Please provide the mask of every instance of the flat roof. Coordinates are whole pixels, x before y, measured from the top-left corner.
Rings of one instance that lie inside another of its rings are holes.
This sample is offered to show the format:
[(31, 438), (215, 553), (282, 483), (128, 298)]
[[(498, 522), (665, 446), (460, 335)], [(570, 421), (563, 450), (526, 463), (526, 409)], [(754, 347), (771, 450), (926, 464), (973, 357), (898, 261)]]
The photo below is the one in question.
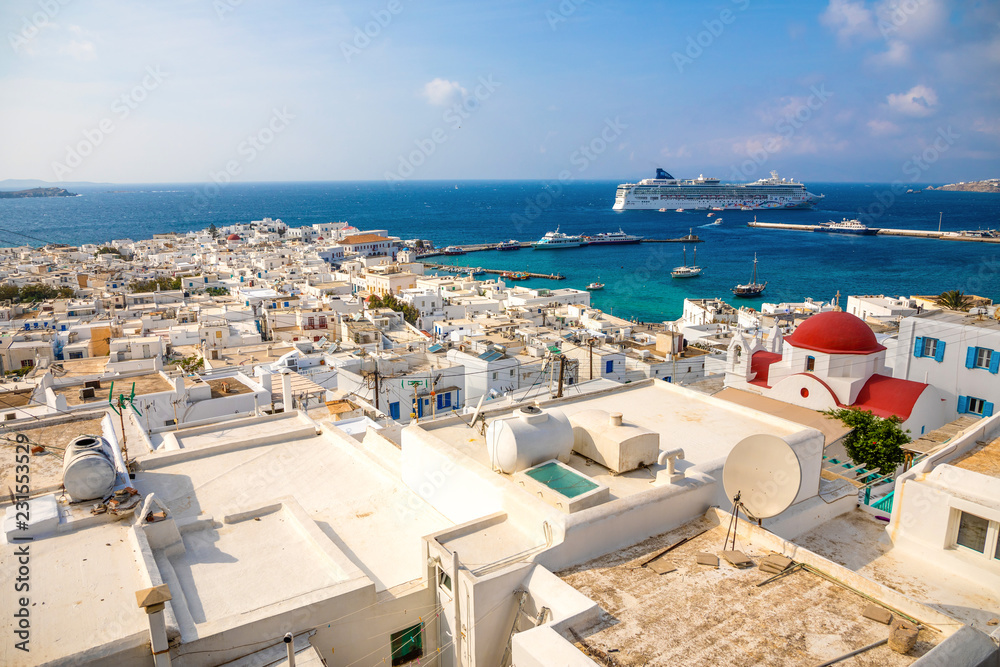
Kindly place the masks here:
[[(617, 383), (609, 390), (569, 396), (561, 400), (544, 400), (542, 408), (562, 410), (567, 416), (586, 410), (596, 409), (622, 413), (625, 423), (633, 423), (660, 434), (660, 451), (682, 447), (686, 458), (676, 461), (677, 470), (685, 470), (694, 466), (720, 465), (736, 443), (751, 434), (764, 433), (785, 436), (798, 432), (797, 426), (777, 419), (768, 420), (766, 414), (759, 418), (734, 405), (730, 410), (725, 402), (657, 380), (650, 380), (623, 386)], [(651, 489), (657, 471), (664, 469), (666, 464), (656, 464), (618, 475), (574, 452), (568, 465), (591, 479), (609, 487), (612, 499), (624, 497)], [(460, 420), (448, 419), (423, 424), (424, 429), (490, 468), (485, 437)], [(498, 419), (514, 418), (512, 409), (505, 413), (486, 417), (488, 422)], [(567, 394), (576, 391), (575, 386), (567, 389)]]
[(104, 412), (97, 415), (91, 414), (74, 419), (60, 416), (50, 420), (30, 421), (17, 426), (0, 429), (0, 479), (4, 490), (18, 487), (14, 482), (16, 437), (20, 435), (27, 437), (29, 445), (40, 445), (46, 448), (46, 453), (31, 456), (29, 461), (32, 496), (49, 489), (54, 490), (62, 485), (63, 461), (64, 451), (70, 441), (80, 435), (102, 435), (102, 422)]
[[(1000, 320), (995, 319), (988, 314), (980, 316), (978, 315), (971, 315), (967, 312), (944, 309), (935, 309), (933, 310), (928, 310), (913, 316), (923, 319), (934, 320), (954, 324), (1000, 330)], [(992, 306), (986, 306), (987, 310), (991, 310)]]
[(978, 443), (977, 446), (949, 463), (953, 466), (992, 477), (1000, 479), (1000, 437), (989, 442)]
[(829, 445), (850, 433), (853, 429), (839, 420), (813, 410), (749, 392), (733, 388), (726, 388), (713, 395), (719, 398), (782, 418), (822, 432), (825, 438), (825, 444)]
[(53, 389), (56, 394), (65, 396), (68, 405), (96, 404), (101, 403), (107, 404), (112, 383), (116, 385), (115, 392), (130, 395), (134, 382), (136, 396), (164, 392), (173, 391), (174, 387), (158, 373), (137, 376), (102, 379), (100, 388), (95, 388), (95, 395), (93, 399), (80, 400), (79, 391), (84, 386), (82, 383)]
[(996, 617), (1000, 606), (1000, 591), (991, 589), (980, 581), (963, 576), (961, 571), (942, 568), (937, 561), (926, 560), (924, 555), (894, 548), (886, 533), (886, 524), (860, 509), (853, 510), (819, 525), (795, 538), (793, 542), (845, 567), (963, 623), (971, 624), (988, 634), (996, 630), (986, 622)]
[[(701, 518), (672, 531), (556, 574), (605, 610), (600, 623), (579, 635), (578, 645), (592, 656), (612, 655), (617, 665), (730, 665), (735, 666), (819, 664), (887, 637), (887, 626), (861, 616), (870, 600), (806, 570), (799, 570), (761, 586), (757, 585), (772, 576), (756, 567), (737, 569), (721, 558), (718, 569), (696, 564), (696, 553), (721, 554), (727, 527)], [(922, 629), (915, 647), (908, 655), (899, 655), (884, 645), (860, 655), (850, 664), (904, 666), (912, 663), (939, 642), (942, 635)], [(641, 564), (690, 535), (695, 537), (662, 557), (677, 569), (661, 575)], [(771, 551), (740, 538), (736, 547), (756, 562)]]

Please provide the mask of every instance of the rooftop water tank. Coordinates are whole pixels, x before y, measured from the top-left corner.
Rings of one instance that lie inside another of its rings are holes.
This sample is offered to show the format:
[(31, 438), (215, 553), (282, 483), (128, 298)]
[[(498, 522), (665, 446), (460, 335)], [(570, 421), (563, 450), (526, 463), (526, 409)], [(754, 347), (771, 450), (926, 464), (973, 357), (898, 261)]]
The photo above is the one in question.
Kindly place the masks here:
[(534, 406), (526, 406), (517, 410), (512, 418), (492, 421), (486, 431), (487, 449), (493, 469), (509, 474), (526, 469), (552, 459), (557, 459), (565, 463), (569, 460), (574, 442), (572, 426), (563, 412), (554, 409), (544, 411)]
[(66, 448), (63, 469), (63, 483), (67, 493), (71, 496), (74, 502), (105, 498), (112, 493), (117, 478), (114, 464), (109, 454), (110, 448), (107, 442), (101, 436), (81, 435), (74, 439)]

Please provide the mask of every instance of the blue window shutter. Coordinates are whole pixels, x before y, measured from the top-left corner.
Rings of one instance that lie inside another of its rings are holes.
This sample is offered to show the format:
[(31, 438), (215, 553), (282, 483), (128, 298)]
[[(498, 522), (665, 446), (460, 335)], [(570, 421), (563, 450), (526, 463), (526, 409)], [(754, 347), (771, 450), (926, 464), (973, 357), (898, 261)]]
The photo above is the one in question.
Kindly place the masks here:
[(606, 363), (606, 373), (613, 373), (613, 360), (608, 360)]
[(390, 409), (390, 418), (398, 420), (400, 416), (400, 402), (392, 402), (389, 407)]
[(923, 349), (924, 337), (916, 337), (915, 339), (913, 355), (918, 358), (923, 356)]
[(438, 394), (437, 397), (437, 409), (439, 410), (443, 408), (443, 401), (444, 395), (442, 394)]
[(968, 409), (968, 404), (969, 400), (968, 396), (958, 396), (958, 413), (963, 414), (967, 413)]
[(975, 366), (976, 350), (978, 349), (975, 347), (968, 347), (967, 350), (967, 356), (965, 366), (970, 369), (974, 368)]
[(984, 401), (984, 405), (982, 415), (984, 417), (989, 417), (993, 415), (993, 403), (987, 402)]
[(934, 358), (938, 362), (942, 362), (944, 357), (945, 350), (946, 344), (944, 340), (938, 340)]
[(997, 374), (1000, 370), (1000, 351), (992, 350), (990, 357), (989, 372), (993, 374)]

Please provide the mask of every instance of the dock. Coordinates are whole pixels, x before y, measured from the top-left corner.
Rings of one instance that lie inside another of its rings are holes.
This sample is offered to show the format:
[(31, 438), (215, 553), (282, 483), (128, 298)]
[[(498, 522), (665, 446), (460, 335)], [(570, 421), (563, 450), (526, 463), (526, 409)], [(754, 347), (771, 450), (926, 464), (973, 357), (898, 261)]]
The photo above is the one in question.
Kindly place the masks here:
[(471, 267), (423, 262), (426, 267), (428, 268), (460, 274), (473, 272), (500, 275), (508, 273), (520, 273), (525, 274), (530, 278), (534, 278), (554, 280), (563, 280), (567, 278), (561, 274), (545, 274), (526, 271), (503, 269), (502, 270), (479, 267)]
[[(882, 236), (897, 236), (956, 241), (963, 241), (993, 243), (1000, 243), (1000, 234), (995, 230), (985, 230), (980, 233), (993, 234), (995, 236), (981, 236), (976, 233), (964, 232), (945, 232), (933, 230), (918, 230), (878, 228), (875, 235)], [(746, 226), (757, 228), (805, 231), (814, 232), (820, 229), (820, 225), (758, 222), (754, 221), (749, 221)]]
[[(652, 239), (644, 238), (637, 243), (700, 243), (705, 241), (694, 234), (690, 234), (685, 236), (677, 238), (661, 239)], [(462, 245), (454, 245), (462, 250), (464, 254), (483, 251), (495, 250), (498, 244), (496, 241), (495, 243), (486, 243)], [(419, 259), (445, 255), (446, 254), (437, 249), (432, 251), (421, 253), (418, 258)], [(577, 247), (597, 246), (596, 247), (624, 245), (632, 245), (636, 243), (626, 244), (617, 244), (585, 243)], [(519, 241), (520, 249), (530, 249), (533, 243), (529, 241)]]

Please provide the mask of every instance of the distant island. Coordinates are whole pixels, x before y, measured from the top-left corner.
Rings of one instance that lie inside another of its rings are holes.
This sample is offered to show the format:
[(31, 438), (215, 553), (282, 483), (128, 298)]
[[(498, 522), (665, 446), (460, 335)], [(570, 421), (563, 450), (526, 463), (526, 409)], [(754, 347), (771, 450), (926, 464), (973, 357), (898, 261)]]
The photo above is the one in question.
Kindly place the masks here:
[(44, 197), (62, 197), (69, 196), (73, 197), (78, 195), (62, 188), (52, 187), (43, 188), (39, 187), (25, 190), (13, 191), (0, 191), (0, 198), (21, 198)]
[(1000, 193), (1000, 179), (987, 179), (987, 180), (968, 182), (963, 182), (945, 185), (935, 188), (929, 185), (926, 190), (954, 191), (977, 192), (987, 192)]

